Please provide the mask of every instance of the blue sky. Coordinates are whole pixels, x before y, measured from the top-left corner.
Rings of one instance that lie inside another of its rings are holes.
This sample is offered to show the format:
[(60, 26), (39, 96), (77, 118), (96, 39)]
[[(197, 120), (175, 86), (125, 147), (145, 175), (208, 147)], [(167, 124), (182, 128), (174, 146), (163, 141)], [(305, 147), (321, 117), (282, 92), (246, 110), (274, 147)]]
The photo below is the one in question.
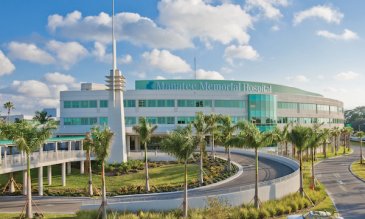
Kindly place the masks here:
[[(365, 32), (363, 26), (365, 1), (351, 0), (343, 1), (295, 0), (150, 0), (115, 0), (118, 65), (127, 79), (127, 89), (133, 89), (135, 79), (188, 79), (194, 77), (194, 55), (197, 60), (197, 77), (203, 79), (227, 79), (269, 82), (293, 86), (320, 93), (327, 97), (338, 99), (344, 102), (347, 109), (360, 105), (365, 105), (365, 99), (361, 97), (365, 90), (364, 82)], [(45, 1), (35, 0), (2, 0), (0, 10), (0, 102), (13, 101), (16, 107), (16, 113), (30, 114), (44, 107), (59, 107), (59, 91), (79, 89), (79, 82), (104, 83), (104, 76), (109, 73), (111, 62), (110, 25), (111, 1), (101, 0), (78, 1), (64, 0)]]

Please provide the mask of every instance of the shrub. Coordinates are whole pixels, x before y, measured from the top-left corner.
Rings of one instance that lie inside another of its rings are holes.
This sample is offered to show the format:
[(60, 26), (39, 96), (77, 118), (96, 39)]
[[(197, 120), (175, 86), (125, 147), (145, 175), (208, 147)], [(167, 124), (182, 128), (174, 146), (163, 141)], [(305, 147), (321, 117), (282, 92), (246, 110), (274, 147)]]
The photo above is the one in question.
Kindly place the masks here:
[(269, 218), (270, 216), (270, 214), (267, 209), (263, 208), (262, 207), (259, 211), (259, 218), (262, 219)]
[(259, 214), (258, 210), (254, 208), (250, 208), (248, 212), (248, 218), (251, 219), (259, 219)]

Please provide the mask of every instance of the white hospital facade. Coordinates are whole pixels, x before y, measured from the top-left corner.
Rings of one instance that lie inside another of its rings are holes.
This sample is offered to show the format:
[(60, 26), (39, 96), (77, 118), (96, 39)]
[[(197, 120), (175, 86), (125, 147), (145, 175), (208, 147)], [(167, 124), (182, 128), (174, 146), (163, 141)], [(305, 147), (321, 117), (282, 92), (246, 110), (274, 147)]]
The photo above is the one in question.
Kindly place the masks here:
[[(196, 112), (221, 114), (231, 116), (234, 123), (240, 120), (254, 121), (261, 130), (265, 130), (291, 122), (306, 125), (323, 122), (325, 127), (342, 126), (344, 121), (343, 103), (337, 100), (326, 98), (319, 94), (306, 91), (292, 87), (266, 83), (254, 82), (219, 80), (140, 80), (135, 82), (135, 89), (123, 91), (124, 97), (125, 139), (127, 152), (141, 149), (137, 134), (133, 132), (132, 127), (137, 124), (139, 117), (146, 117), (150, 123), (158, 125), (155, 135), (161, 137), (181, 125), (187, 124), (193, 120)], [(82, 84), (81, 91), (61, 91), (60, 106), (60, 127), (57, 133), (62, 136), (73, 135), (84, 135), (93, 125), (107, 125), (114, 119), (107, 110), (110, 106), (109, 93), (105, 86), (94, 84)], [(122, 130), (112, 130), (117, 133)]]

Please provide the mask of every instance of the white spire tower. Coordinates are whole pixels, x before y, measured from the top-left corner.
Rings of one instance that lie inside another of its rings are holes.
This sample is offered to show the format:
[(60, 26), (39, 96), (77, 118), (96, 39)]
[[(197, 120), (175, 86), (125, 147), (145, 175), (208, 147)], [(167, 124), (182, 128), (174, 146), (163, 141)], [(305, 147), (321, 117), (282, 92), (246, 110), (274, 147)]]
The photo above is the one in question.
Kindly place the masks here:
[(107, 80), (106, 80), (109, 93), (108, 110), (108, 123), (111, 130), (114, 134), (109, 161), (109, 163), (117, 162), (118, 163), (127, 161), (127, 155), (126, 140), (125, 127), (124, 108), (123, 99), (124, 101), (123, 95), (125, 83), (125, 78), (117, 67), (116, 48), (116, 42), (114, 32), (114, 0), (112, 2), (112, 46), (113, 50), (112, 63), (112, 69), (109, 76), (106, 76)]

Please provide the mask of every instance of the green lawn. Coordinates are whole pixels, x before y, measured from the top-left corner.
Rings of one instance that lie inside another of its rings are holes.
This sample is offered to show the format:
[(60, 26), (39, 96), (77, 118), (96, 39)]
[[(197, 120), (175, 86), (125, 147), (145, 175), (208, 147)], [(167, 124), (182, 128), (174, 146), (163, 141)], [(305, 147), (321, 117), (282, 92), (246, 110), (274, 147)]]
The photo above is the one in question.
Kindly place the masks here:
[[(165, 185), (174, 186), (183, 184), (183, 180), (184, 164), (170, 164), (154, 168), (149, 168), (150, 182), (150, 186), (158, 186)], [(72, 173), (66, 177), (66, 187), (62, 187), (61, 170), (60, 165), (55, 165), (52, 169), (53, 176), (52, 178), (52, 186), (47, 185), (47, 177), (44, 177), (44, 189), (47, 189), (60, 191), (68, 189), (86, 189), (88, 184), (88, 174), (81, 175), (78, 169), (72, 169)], [(115, 176), (106, 176), (107, 191), (115, 191), (123, 186), (145, 186), (145, 179), (144, 170), (141, 170), (136, 173), (130, 173), (125, 175)], [(188, 164), (188, 181), (196, 181), (198, 177), (199, 166), (195, 164)], [(37, 170), (33, 168), (31, 172), (32, 178), (32, 184), (33, 188), (37, 188)], [(99, 175), (93, 174), (93, 185), (99, 188), (101, 187), (101, 176)], [(15, 181), (20, 184), (22, 183), (22, 172), (18, 172), (14, 174)], [(0, 187), (4, 186), (8, 179), (8, 175), (6, 174), (0, 176)], [(44, 172), (43, 176), (47, 176), (47, 168), (43, 168)]]
[(356, 161), (351, 165), (353, 173), (356, 175), (360, 178), (364, 180), (365, 180), (365, 163), (364, 161), (361, 165), (359, 161)]

